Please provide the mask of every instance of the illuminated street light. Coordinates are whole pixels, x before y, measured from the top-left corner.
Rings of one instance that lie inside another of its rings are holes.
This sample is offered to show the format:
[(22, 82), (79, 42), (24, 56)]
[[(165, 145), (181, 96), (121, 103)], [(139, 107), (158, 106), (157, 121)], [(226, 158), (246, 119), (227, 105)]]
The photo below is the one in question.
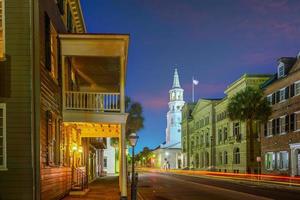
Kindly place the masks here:
[[(135, 158), (134, 148), (136, 144), (139, 137), (138, 137), (136, 133), (132, 133), (130, 134), (128, 140), (129, 138), (130, 145), (132, 148), (132, 175), (131, 192), (131, 200), (136, 200), (136, 191), (135, 174), (135, 170), (134, 168), (135, 160), (134, 156)], [(143, 159), (144, 161), (144, 158)]]

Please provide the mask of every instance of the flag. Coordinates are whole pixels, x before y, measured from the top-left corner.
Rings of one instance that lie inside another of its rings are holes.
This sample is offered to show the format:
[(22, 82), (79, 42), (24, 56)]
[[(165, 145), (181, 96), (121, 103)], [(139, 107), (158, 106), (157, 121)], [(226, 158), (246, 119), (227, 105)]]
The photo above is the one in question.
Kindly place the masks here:
[(193, 78), (193, 83), (194, 85), (198, 85), (199, 81), (194, 79)]

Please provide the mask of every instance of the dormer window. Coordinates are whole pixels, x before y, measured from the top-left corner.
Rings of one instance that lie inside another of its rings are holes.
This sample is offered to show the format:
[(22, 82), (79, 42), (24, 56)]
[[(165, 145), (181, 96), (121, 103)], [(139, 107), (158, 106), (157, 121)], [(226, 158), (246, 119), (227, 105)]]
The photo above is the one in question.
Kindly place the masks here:
[(278, 78), (280, 78), (284, 76), (285, 74), (285, 67), (283, 63), (280, 63), (278, 67)]
[(297, 56), (297, 59), (300, 59), (300, 51)]

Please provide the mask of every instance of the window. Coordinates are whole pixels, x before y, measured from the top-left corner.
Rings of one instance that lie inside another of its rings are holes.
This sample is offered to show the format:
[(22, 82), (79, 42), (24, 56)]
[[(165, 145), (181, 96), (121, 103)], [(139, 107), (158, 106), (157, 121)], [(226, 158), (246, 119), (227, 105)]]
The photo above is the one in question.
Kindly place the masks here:
[(218, 132), (218, 143), (220, 144), (222, 140), (222, 129), (219, 129)]
[(51, 23), (50, 19), (48, 15), (46, 15), (45, 18), (45, 65), (48, 70), (53, 78), (53, 79), (57, 80), (58, 76), (58, 65), (57, 60), (58, 48), (57, 37), (57, 33), (52, 23)]
[(240, 123), (238, 122), (236, 123), (234, 123), (233, 134), (236, 138), (237, 137), (240, 135)]
[(58, 116), (50, 111), (47, 111), (46, 113), (47, 125), (47, 133), (46, 138), (47, 142), (46, 151), (47, 152), (46, 157), (47, 161), (47, 165), (59, 165), (61, 164), (60, 147), (61, 142), (60, 140), (61, 134), (60, 136), (61, 130), (61, 120), (57, 117)]
[(286, 92), (285, 88), (284, 88), (280, 90), (279, 93), (279, 102), (281, 102), (285, 100), (285, 90)]
[(2, 103), (0, 103), (0, 170), (6, 170), (6, 104)]
[(274, 120), (269, 120), (267, 124), (267, 136), (272, 136), (273, 130), (272, 123), (273, 125), (272, 121)]
[(227, 151), (224, 151), (224, 164), (227, 164), (228, 162), (228, 156)]
[(225, 142), (227, 139), (227, 127), (224, 127), (224, 132), (223, 130), (224, 134), (224, 138), (223, 138)]
[(219, 164), (222, 165), (223, 163), (223, 159), (222, 152), (219, 152)]
[(277, 168), (280, 170), (288, 170), (289, 159), (289, 155), (287, 151), (280, 151), (282, 152), (278, 152), (277, 155)]
[(4, 58), (5, 48), (5, 32), (4, 34), (5, 23), (4, 25), (5, 19), (4, 21), (5, 12), (4, 7), (5, 9), (4, 2), (6, 1), (0, 0), (0, 60)]
[(275, 167), (275, 153), (273, 152), (267, 152), (265, 155), (265, 169), (269, 170), (273, 170)]
[(285, 64), (281, 63), (280, 64), (278, 67), (278, 78), (283, 77), (285, 74), (285, 70), (284, 65)]
[(107, 168), (107, 157), (104, 157), (103, 167), (106, 168)]
[(209, 133), (207, 131), (206, 135), (205, 140), (206, 147), (209, 147)]
[(271, 106), (272, 104), (272, 94), (271, 94), (267, 96), (267, 100)]
[(240, 152), (239, 148), (235, 148), (233, 152), (233, 156), (234, 160), (233, 159), (234, 164), (240, 164)]
[(280, 132), (278, 133), (282, 134), (286, 133), (286, 116), (282, 116), (281, 118), (280, 116)]
[(299, 95), (300, 93), (300, 81), (298, 81), (294, 83), (294, 95)]

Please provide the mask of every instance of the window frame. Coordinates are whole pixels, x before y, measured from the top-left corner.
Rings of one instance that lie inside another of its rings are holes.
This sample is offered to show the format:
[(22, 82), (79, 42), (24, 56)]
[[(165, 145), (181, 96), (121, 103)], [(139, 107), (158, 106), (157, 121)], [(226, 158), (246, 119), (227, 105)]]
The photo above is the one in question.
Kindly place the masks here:
[[(265, 155), (264, 162), (265, 160), (264, 165), (265, 169), (269, 171), (273, 171), (276, 167), (276, 156), (275, 152), (266, 152)], [(270, 156), (271, 158), (270, 166), (269, 163), (268, 157), (269, 159), (269, 157), (267, 156), (272, 155)]]
[[(296, 96), (300, 95), (300, 80), (295, 82), (294, 83), (294, 96)], [(299, 90), (297, 94), (297, 86), (296, 88), (297, 84), (299, 86), (298, 90)]]
[[(284, 77), (285, 75), (285, 65), (282, 63), (280, 63), (278, 67), (278, 71), (277, 69), (278, 74), (278, 78)], [(284, 74), (279, 73), (281, 72), (281, 68), (283, 73)]]
[(281, 88), (279, 91), (279, 99), (278, 103), (284, 102), (286, 99), (285, 93), (286, 87), (285, 88)]
[(267, 100), (271, 106), (273, 103), (272, 97), (273, 93), (268, 95), (267, 96)]
[(7, 132), (6, 127), (7, 114), (6, 111), (6, 104), (4, 103), (0, 103), (0, 108), (2, 111), (2, 116), (0, 116), (0, 120), (2, 117), (3, 122), (2, 127), (2, 133), (3, 145), (2, 143), (3, 147), (2, 150), (3, 154), (3, 158), (2, 156), (3, 162), (2, 160), (3, 164), (1, 165), (0, 166), (0, 171), (4, 171), (8, 170), (7, 167), (7, 156), (6, 135)]
[(273, 130), (272, 123), (273, 125), (272, 121), (275, 119), (270, 119), (269, 121), (268, 119), (267, 126), (267, 136), (265, 137), (272, 137), (273, 135)]
[[(287, 151), (280, 151), (276, 153), (276, 168), (281, 171), (287, 171), (289, 168), (289, 152)], [(287, 155), (287, 165), (285, 168), (283, 163), (281, 168), (281, 161), (283, 161), (281, 158), (283, 157), (280, 155), (285, 154)]]
[(287, 124), (286, 120), (286, 116), (288, 115), (284, 115), (280, 117), (279, 126), (279, 134), (282, 135), (286, 134), (287, 133), (286, 126), (286, 122)]

